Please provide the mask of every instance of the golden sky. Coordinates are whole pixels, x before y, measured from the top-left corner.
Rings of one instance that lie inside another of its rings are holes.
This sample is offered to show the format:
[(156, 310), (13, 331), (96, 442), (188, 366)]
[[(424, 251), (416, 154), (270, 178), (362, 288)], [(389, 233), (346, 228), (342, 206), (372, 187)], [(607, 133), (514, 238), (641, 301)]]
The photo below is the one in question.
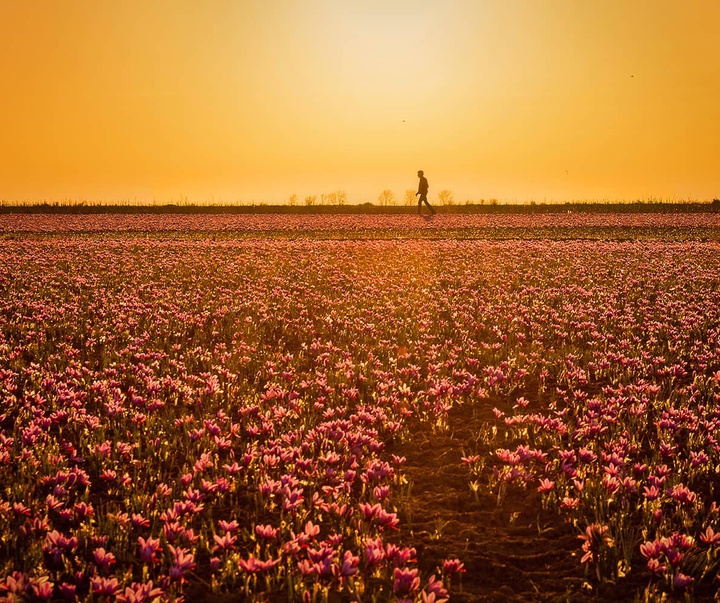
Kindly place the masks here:
[(497, 198), (508, 201), (664, 198), (707, 200), (720, 196), (720, 3), (716, 0), (227, 0), (0, 0), (0, 201), (89, 200), (272, 202), (344, 190), (350, 202), (376, 201), (382, 189), (392, 189), (398, 197), (417, 185), (416, 171), (423, 168), (430, 183), (430, 202), (441, 189), (451, 189), (457, 201)]

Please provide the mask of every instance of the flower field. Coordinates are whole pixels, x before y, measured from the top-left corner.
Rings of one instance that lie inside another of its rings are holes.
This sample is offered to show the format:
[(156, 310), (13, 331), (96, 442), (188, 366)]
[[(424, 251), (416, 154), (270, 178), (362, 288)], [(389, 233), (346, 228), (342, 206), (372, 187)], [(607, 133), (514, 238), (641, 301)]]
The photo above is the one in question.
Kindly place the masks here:
[(193, 238), (199, 235), (205, 236), (241, 238), (270, 237), (274, 238), (353, 239), (406, 239), (425, 238), (514, 239), (646, 239), (717, 240), (720, 223), (720, 213), (567, 213), (546, 214), (443, 214), (434, 219), (415, 219), (415, 215), (241, 214), (65, 214), (7, 214), (0, 216), (0, 234), (55, 234), (59, 233), (162, 234)]
[[(711, 599), (720, 589), (720, 226), (717, 214), (559, 216), (439, 216), (429, 222), (413, 216), (0, 216), (0, 601), (424, 601), (544, 600), (603, 596), (609, 600)], [(520, 522), (528, 546), (553, 534), (574, 578), (558, 588), (553, 564), (534, 567), (534, 593), (520, 592), (478, 560), (510, 538)], [(445, 517), (450, 497), (463, 503), (455, 514), (468, 530), (488, 508), (498, 520), (492, 542), (427, 527), (433, 517)]]

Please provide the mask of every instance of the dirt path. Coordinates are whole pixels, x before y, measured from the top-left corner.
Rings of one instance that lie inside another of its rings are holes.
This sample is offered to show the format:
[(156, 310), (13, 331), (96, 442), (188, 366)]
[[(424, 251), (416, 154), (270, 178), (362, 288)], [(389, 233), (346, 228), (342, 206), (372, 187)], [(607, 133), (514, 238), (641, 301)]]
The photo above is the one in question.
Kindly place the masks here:
[(462, 464), (463, 449), (466, 453), (479, 448), (475, 443), (482, 421), (489, 419), (467, 405), (454, 407), (449, 416), (449, 428), (445, 434), (435, 435), (425, 426), (413, 424), (413, 441), (393, 446), (392, 452), (406, 457), (405, 471), (413, 489), (405, 502), (409, 509), (407, 515), (402, 517), (403, 542), (411, 542), (417, 549), (422, 571), (431, 572), (448, 557), (458, 557), (465, 565), (466, 573), (462, 575), (462, 592), (457, 576), (452, 581), (452, 601), (464, 602), (519, 601), (582, 601), (599, 600), (583, 590), (584, 576), (578, 562), (579, 540), (571, 527), (558, 524), (539, 530), (538, 523), (540, 509), (538, 496), (533, 492), (509, 495), (499, 508), (495, 496), (480, 494), (477, 499), (469, 487), (469, 473)]

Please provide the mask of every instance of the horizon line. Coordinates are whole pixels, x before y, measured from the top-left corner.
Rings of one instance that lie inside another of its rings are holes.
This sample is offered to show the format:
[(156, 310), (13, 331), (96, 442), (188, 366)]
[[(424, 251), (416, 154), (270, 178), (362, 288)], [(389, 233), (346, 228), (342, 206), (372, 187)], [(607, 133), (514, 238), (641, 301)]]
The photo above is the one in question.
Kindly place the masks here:
[[(167, 201), (128, 199), (130, 198), (108, 200), (104, 199), (58, 199), (16, 200), (0, 199), (0, 207), (33, 207), (37, 206), (62, 207), (216, 207), (221, 208), (244, 207), (282, 207), (297, 208), (340, 207), (367, 207), (390, 208), (415, 207), (415, 203), (403, 203), (399, 202), (387, 203), (363, 201), (336, 203), (311, 202), (299, 201), (295, 203), (286, 201), (250, 200), (238, 199), (234, 201), (211, 200), (197, 201), (189, 201), (186, 197), (178, 200), (171, 199)], [(566, 205), (633, 205), (644, 204), (679, 205), (691, 205), (720, 203), (720, 195), (711, 199), (686, 199), (671, 197), (651, 197), (631, 199), (546, 199), (541, 200), (531, 199), (521, 201), (516, 199), (483, 198), (476, 200), (452, 201), (448, 203), (440, 203), (437, 199), (433, 205), (440, 207), (475, 206), (483, 207), (500, 205), (509, 206)]]

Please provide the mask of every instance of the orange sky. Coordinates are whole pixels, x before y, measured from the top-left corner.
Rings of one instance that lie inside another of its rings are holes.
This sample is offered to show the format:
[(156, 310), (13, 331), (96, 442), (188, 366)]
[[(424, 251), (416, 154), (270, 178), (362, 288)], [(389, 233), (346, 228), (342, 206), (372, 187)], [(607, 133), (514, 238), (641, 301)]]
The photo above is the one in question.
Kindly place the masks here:
[(416, 170), (424, 169), (430, 182), (430, 202), (440, 189), (451, 189), (457, 201), (495, 198), (513, 201), (664, 198), (707, 200), (720, 196), (720, 50), (717, 39), (720, 5), (716, 0), (352, 0), (122, 0), (3, 0), (0, 4), (0, 201), (87, 200), (282, 202), (295, 192), (300, 198), (345, 189), (350, 203), (376, 200), (382, 189), (392, 189), (398, 197), (417, 185)]

